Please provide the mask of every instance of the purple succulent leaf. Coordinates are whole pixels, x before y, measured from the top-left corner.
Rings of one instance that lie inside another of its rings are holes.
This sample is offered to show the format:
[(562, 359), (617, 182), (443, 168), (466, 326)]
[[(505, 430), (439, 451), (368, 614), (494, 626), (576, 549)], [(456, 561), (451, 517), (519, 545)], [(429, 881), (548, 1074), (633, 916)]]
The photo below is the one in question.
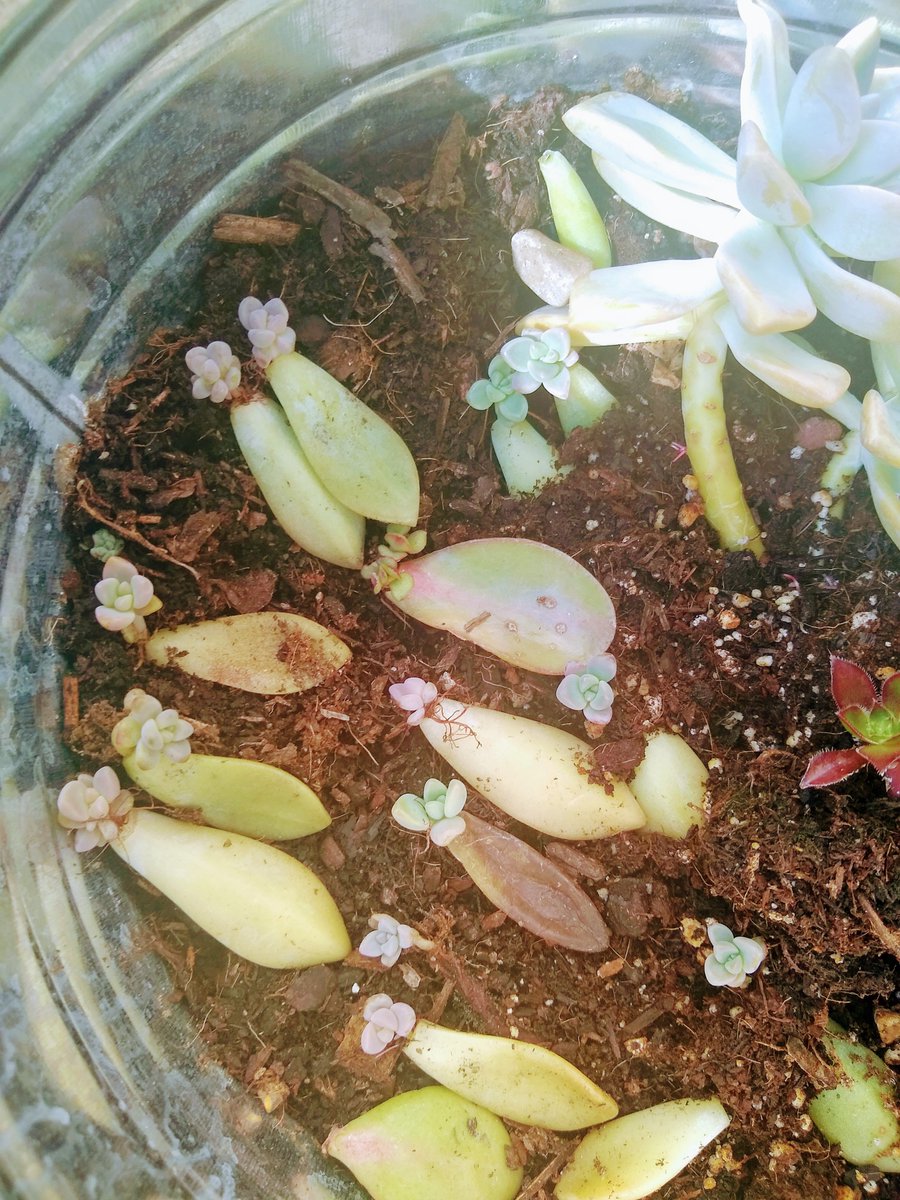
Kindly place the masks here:
[(812, 757), (800, 782), (800, 787), (827, 787), (842, 781), (860, 769), (866, 763), (859, 752), (854, 748), (845, 750), (832, 750), (820, 752)]
[(869, 709), (876, 703), (878, 698), (875, 686), (869, 674), (855, 663), (837, 656), (832, 656), (830, 661), (831, 673), (831, 691), (839, 711), (854, 705), (864, 709)]

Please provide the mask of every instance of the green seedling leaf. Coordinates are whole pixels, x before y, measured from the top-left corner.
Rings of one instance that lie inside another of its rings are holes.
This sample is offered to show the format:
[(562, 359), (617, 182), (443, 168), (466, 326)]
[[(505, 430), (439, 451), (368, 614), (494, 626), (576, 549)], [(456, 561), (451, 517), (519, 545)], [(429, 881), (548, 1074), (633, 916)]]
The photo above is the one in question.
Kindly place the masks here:
[(287, 772), (268, 764), (242, 759), (195, 754), (178, 764), (163, 757), (150, 769), (139, 768), (132, 753), (123, 759), (123, 767), (133, 781), (167, 807), (198, 810), (207, 824), (251, 837), (277, 841), (298, 839), (327, 828), (331, 819), (318, 797), (306, 784)]
[(544, 437), (526, 420), (511, 422), (499, 417), (494, 422), (491, 429), (491, 442), (502, 474), (510, 495), (518, 497), (537, 494), (547, 484), (560, 476), (556, 453)]
[(454, 1092), (502, 1117), (522, 1124), (563, 1131), (580, 1129), (607, 1121), (616, 1116), (618, 1109), (614, 1100), (565, 1059), (544, 1047), (507, 1038), (460, 1032), (420, 1019), (403, 1047), (403, 1053), (434, 1079)]
[(584, 183), (568, 159), (561, 152), (548, 150), (539, 158), (539, 167), (544, 179), (557, 236), (562, 246), (585, 255), (597, 269), (611, 265), (611, 247), (604, 222)]
[(320, 625), (294, 613), (263, 612), (225, 617), (160, 631), (149, 639), (146, 649), (147, 660), (159, 666), (174, 666), (191, 675), (250, 692), (272, 695), (298, 693), (320, 684), (346, 663), (352, 655), (344, 643)]
[(832, 171), (847, 157), (856, 141), (861, 124), (861, 108), (859, 87), (849, 55), (835, 46), (822, 46), (809, 55), (798, 72), (785, 107), (783, 127), (782, 157), (791, 174), (798, 180), (814, 180)]
[(648, 737), (644, 756), (628, 784), (647, 819), (643, 830), (678, 839), (686, 837), (690, 830), (705, 824), (708, 769), (685, 741), (677, 735), (658, 731)]
[(611, 161), (595, 152), (592, 156), (596, 169), (605, 182), (630, 205), (661, 224), (699, 238), (718, 243), (728, 236), (737, 213), (735, 209), (711, 200), (651, 180)]
[(773, 226), (744, 213), (732, 233), (719, 247), (714, 259), (721, 281), (742, 325), (750, 334), (757, 335), (785, 332), (805, 327), (816, 317), (816, 307), (794, 258)]
[(412, 577), (413, 587), (397, 606), (410, 617), (475, 644), (515, 666), (545, 674), (564, 675), (567, 662), (585, 661), (608, 647), (615, 633), (616, 617), (610, 597), (593, 575), (564, 552), (528, 539), (487, 538), (464, 542), (403, 563), (401, 568)]
[(331, 1134), (324, 1145), (324, 1151), (344, 1164), (375, 1200), (447, 1200), (450, 1194), (487, 1200), (512, 1200), (517, 1195), (523, 1174), (522, 1169), (510, 1166), (513, 1145), (502, 1122), (493, 1113), (460, 1097), (446, 1088), (434, 1086), (396, 1096), (372, 1109)]
[(258, 396), (250, 402), (233, 406), (230, 411), (232, 426), (243, 455), (278, 523), (297, 544), (315, 556), (339, 566), (358, 569), (362, 565), (365, 528), (365, 518), (338, 501), (324, 485), (300, 447), (281, 408), (272, 400)]
[(590, 746), (564, 731), (528, 719), (444, 698), (435, 702), (419, 726), (430, 744), (446, 759), (455, 772), (492, 803), (517, 820), (551, 836), (573, 840), (596, 839), (643, 826), (645, 818), (630, 790), (622, 781), (610, 778), (607, 787), (591, 782), (588, 775), (592, 761)]
[(884, 1172), (900, 1172), (900, 1128), (896, 1083), (893, 1073), (875, 1053), (851, 1040), (841, 1028), (832, 1022), (823, 1036), (823, 1044), (839, 1071), (839, 1085), (819, 1092), (809, 1105), (809, 1116), (826, 1139), (836, 1144), (844, 1158), (856, 1165), (874, 1167)]
[(554, 1193), (556, 1200), (640, 1200), (651, 1195), (680, 1173), (694, 1157), (729, 1125), (730, 1120), (719, 1100), (670, 1101), (618, 1118), (587, 1134), (577, 1148), (571, 1161), (561, 1174)]
[(299, 968), (342, 960), (352, 948), (342, 917), (324, 885), (312, 871), (282, 851), (241, 835), (179, 821), (148, 810), (134, 810), (112, 846), (116, 853), (210, 935), (234, 953), (259, 965), (276, 969)]
[(564, 433), (567, 437), (575, 428), (589, 428), (598, 423), (616, 402), (616, 398), (600, 381), (595, 375), (579, 362), (569, 368), (570, 384), (567, 398), (555, 397), (556, 410)]
[(489, 900), (524, 928), (552, 944), (587, 953), (600, 953), (609, 946), (609, 930), (593, 902), (556, 864), (513, 834), (499, 829), (467, 812), (463, 818), (465, 829), (445, 845)]
[(401, 437), (377, 414), (323, 370), (297, 353), (281, 354), (267, 367), (267, 376), (310, 463), (326, 489), (342, 503), (360, 515), (386, 524), (417, 525), (419, 508), (419, 481), (415, 462)]

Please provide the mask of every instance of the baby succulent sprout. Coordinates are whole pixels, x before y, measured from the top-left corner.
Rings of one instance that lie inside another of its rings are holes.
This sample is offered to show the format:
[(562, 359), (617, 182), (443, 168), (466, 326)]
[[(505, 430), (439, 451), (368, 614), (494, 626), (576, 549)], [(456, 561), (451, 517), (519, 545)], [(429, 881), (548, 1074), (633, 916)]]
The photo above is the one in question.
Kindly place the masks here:
[(869, 674), (859, 666), (843, 658), (831, 656), (831, 692), (837, 706), (838, 719), (859, 744), (848, 749), (822, 751), (812, 757), (801, 781), (801, 787), (826, 787), (842, 781), (867, 764), (873, 766), (887, 782), (889, 796), (900, 797), (900, 671), (894, 671), (883, 680), (879, 691)]
[(132, 754), (138, 767), (146, 771), (155, 766), (163, 755), (173, 763), (183, 762), (191, 753), (190, 738), (194, 731), (193, 726), (180, 718), (176, 710), (162, 708), (160, 701), (137, 687), (128, 692), (123, 702), (127, 715), (118, 722), (112, 732), (112, 745), (122, 757)]
[(93, 776), (83, 772), (63, 786), (57, 798), (58, 822), (65, 830), (75, 830), (74, 845), (76, 851), (83, 852), (107, 845), (116, 839), (133, 806), (133, 798), (130, 792), (123, 790), (115, 772), (109, 765), (99, 769)]
[[(401, 683), (390, 685), (388, 690), (392, 700), (407, 714), (406, 724), (413, 727), (420, 725), (431, 707), (436, 702), (438, 695), (437, 687), (421, 678), (412, 676)], [(419, 831), (429, 827), (429, 823), (419, 826)], [(410, 810), (411, 818), (417, 813), (414, 808)]]
[(358, 948), (360, 954), (366, 957), (380, 960), (382, 966), (388, 968), (396, 964), (404, 950), (414, 947), (425, 950), (434, 949), (434, 944), (420, 935), (413, 927), (400, 923), (388, 914), (378, 913), (369, 918), (370, 932), (363, 938)]
[(565, 677), (556, 690), (556, 697), (565, 707), (582, 712), (586, 721), (603, 726), (611, 720), (614, 693), (609, 684), (616, 674), (616, 660), (612, 654), (605, 653), (593, 656), (587, 663), (567, 663)]
[(419, 553), (426, 545), (427, 535), (424, 530), (411, 531), (405, 526), (393, 524), (387, 527), (384, 542), (378, 546), (376, 560), (362, 568), (361, 575), (370, 582), (376, 595), (385, 590), (396, 600), (404, 598), (412, 586), (412, 580), (400, 567), (400, 563), (409, 555)]
[(214, 341), (206, 347), (195, 346), (185, 354), (185, 362), (192, 375), (192, 394), (195, 399), (210, 399), (213, 403), (220, 404), (231, 397), (240, 385), (241, 375), (239, 359), (233, 354), (230, 346), (225, 341)]
[(428, 832), (432, 841), (438, 846), (446, 846), (466, 830), (466, 823), (461, 814), (467, 799), (467, 789), (460, 780), (454, 779), (446, 785), (437, 779), (431, 778), (426, 781), (421, 797), (411, 793), (401, 794), (391, 810), (395, 821), (404, 828), (416, 832)]
[(714, 986), (743, 987), (751, 974), (757, 970), (766, 957), (767, 949), (761, 938), (735, 937), (729, 928), (713, 921), (708, 928), (708, 936), (713, 948), (706, 958), (704, 965), (704, 971), (707, 981)]
[(92, 545), (89, 551), (91, 556), (106, 564), (110, 557), (119, 556), (124, 546), (124, 540), (110, 530), (103, 528), (92, 533)]
[(377, 994), (367, 1001), (363, 1010), (364, 1025), (360, 1041), (361, 1047), (366, 1054), (376, 1056), (388, 1049), (395, 1042), (408, 1036), (412, 1031), (416, 1023), (416, 1014), (410, 1005), (402, 1002), (394, 1002), (387, 994)]
[(503, 358), (496, 353), (488, 365), (488, 379), (476, 379), (466, 394), (466, 403), (472, 408), (485, 413), (492, 405), (495, 411), (495, 415), (513, 423), (524, 420), (528, 415), (528, 403), (521, 391), (514, 386), (512, 380), (516, 370)]
[[(238, 309), (238, 319), (245, 329), (253, 349), (253, 357), (259, 366), (265, 369), (279, 356), (292, 352), (297, 339), (294, 330), (288, 326), (289, 314), (286, 306), (280, 298), (270, 299), (264, 304), (255, 297), (247, 296), (241, 302)], [(209, 349), (214, 345), (221, 346), (225, 343), (213, 343)]]
[(127, 642), (134, 643), (146, 641), (148, 633), (144, 617), (159, 610), (163, 605), (155, 595), (152, 582), (140, 573), (130, 561), (115, 555), (106, 560), (101, 581), (95, 585), (94, 592), (100, 604), (95, 610), (96, 618), (103, 628), (115, 632), (121, 632)]

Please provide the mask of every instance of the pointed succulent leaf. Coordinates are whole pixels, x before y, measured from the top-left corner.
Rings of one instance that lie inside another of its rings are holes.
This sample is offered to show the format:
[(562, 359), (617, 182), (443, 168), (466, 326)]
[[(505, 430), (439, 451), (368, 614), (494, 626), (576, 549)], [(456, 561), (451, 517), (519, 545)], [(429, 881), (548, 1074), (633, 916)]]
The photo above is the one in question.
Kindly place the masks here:
[(814, 180), (834, 170), (850, 153), (858, 136), (862, 117), (859, 87), (850, 57), (846, 52), (833, 46), (822, 46), (809, 55), (797, 74), (785, 108), (783, 128), (782, 159), (795, 179)]
[(847, 331), (871, 340), (889, 341), (900, 339), (900, 298), (888, 289), (838, 266), (808, 231), (799, 229), (783, 229), (780, 234), (789, 247), (803, 277), (815, 307), (836, 324)]
[(562, 675), (570, 661), (586, 661), (594, 652), (602, 652), (610, 643), (615, 631), (615, 613), (609, 595), (593, 575), (564, 552), (531, 540), (492, 538), (459, 543), (403, 564), (414, 582), (411, 591), (397, 606), (410, 617), (475, 644), (511, 664), (540, 673)]
[(133, 755), (123, 758), (123, 768), (136, 784), (167, 807), (199, 811), (206, 824), (252, 837), (275, 841), (298, 839), (327, 828), (331, 819), (315, 792), (294, 776), (269, 764), (242, 759), (194, 754), (182, 762), (173, 762), (164, 757), (148, 769), (141, 768)]
[[(547, 440), (526, 420), (511, 422), (499, 416), (491, 427), (491, 444), (510, 496), (520, 497), (537, 494), (548, 484), (560, 476), (556, 452)], [(529, 376), (535, 389), (540, 385)], [(518, 386), (525, 387), (525, 376)]]
[(564, 113), (563, 120), (569, 130), (602, 157), (656, 182), (738, 207), (734, 178), (734, 161), (705, 137), (690, 126), (637, 96), (621, 92), (608, 92), (582, 101)]
[(324, 1144), (325, 1152), (345, 1165), (374, 1200), (447, 1200), (448, 1179), (459, 1195), (486, 1200), (512, 1200), (518, 1193), (523, 1169), (510, 1166), (513, 1150), (511, 1140), (500, 1118), (443, 1087), (432, 1086), (394, 1096), (331, 1134)]
[[(892, 467), (900, 468), (900, 421), (895, 424), (891, 418), (890, 408), (878, 391), (872, 389), (864, 396), (860, 432), (862, 443), (865, 449)], [(899, 300), (894, 292), (887, 293)]]
[(748, 333), (758, 335), (786, 332), (802, 328), (811, 323), (816, 314), (816, 306), (793, 257), (773, 226), (744, 213), (730, 237), (719, 246), (714, 259), (720, 279), (737, 316)]
[(332, 898), (316, 875), (294, 858), (273, 847), (233, 832), (224, 832), (141, 809), (133, 812), (121, 836), (112, 845), (116, 853), (214, 938), (240, 956), (265, 967), (295, 969), (343, 959), (351, 949), (344, 922)]
[(563, 433), (567, 436), (577, 428), (589, 428), (598, 423), (616, 402), (616, 398), (600, 381), (596, 376), (579, 362), (569, 369), (569, 392), (565, 399), (556, 396), (556, 407)]
[(871, 709), (878, 700), (876, 688), (871, 676), (862, 668), (852, 661), (832, 654), (830, 661), (830, 689), (839, 711), (854, 705), (864, 709)]
[(534, 721), (474, 705), (466, 706), (445, 698), (436, 702), (430, 715), (419, 725), (428, 742), (446, 759), (456, 773), (500, 809), (533, 828), (556, 837), (574, 840), (595, 839), (644, 825), (644, 816), (629, 789), (619, 780), (609, 777), (607, 786), (591, 782), (587, 775), (592, 759), (589, 746), (566, 732)]
[(644, 755), (629, 782), (632, 792), (646, 817), (645, 831), (679, 839), (685, 838), (691, 829), (704, 825), (707, 817), (707, 784), (709, 772), (698, 756), (680, 736), (661, 731), (647, 737)]
[(880, 743), (873, 743), (859, 747), (859, 754), (878, 771), (882, 774), (900, 761), (900, 735)]
[(544, 1047), (508, 1038), (461, 1032), (421, 1019), (403, 1048), (403, 1053), (436, 1081), (461, 1096), (506, 1119), (540, 1128), (568, 1131), (602, 1123), (616, 1116), (618, 1110), (615, 1101), (569, 1062)]
[(900, 139), (896, 120), (868, 119), (862, 122), (859, 136), (853, 150), (839, 166), (820, 181), (823, 185), (848, 184), (879, 184), (900, 170)]
[(573, 325), (591, 330), (619, 330), (673, 319), (689, 313), (721, 291), (721, 283), (714, 262), (710, 259), (668, 260), (633, 264), (596, 271), (573, 286), (569, 304), (569, 318)]
[(784, 335), (776, 334), (753, 336), (744, 329), (732, 308), (726, 307), (716, 311), (715, 318), (721, 328), (736, 359), (750, 372), (791, 401), (811, 408), (828, 408), (844, 395), (850, 385), (850, 374), (842, 366), (825, 360), (805, 349)]
[(847, 53), (853, 66), (860, 92), (867, 92), (872, 81), (880, 43), (880, 25), (878, 19), (873, 16), (862, 21), (855, 26), (836, 43), (837, 48)]
[(609, 932), (597, 908), (585, 893), (554, 863), (522, 840), (467, 813), (464, 819), (466, 829), (447, 846), (486, 897), (519, 925), (552, 944), (587, 953), (600, 953), (609, 946)]
[(562, 1172), (554, 1194), (557, 1200), (640, 1200), (655, 1193), (678, 1174), (729, 1125), (730, 1119), (719, 1100), (688, 1100), (667, 1102), (618, 1118), (590, 1131), (578, 1146), (572, 1159)]
[(568, 159), (559, 151), (547, 150), (540, 156), (539, 165), (546, 187), (557, 236), (562, 246), (585, 255), (597, 269), (611, 265), (611, 249), (605, 225), (584, 183)]
[(865, 764), (857, 749), (825, 751), (813, 755), (800, 782), (800, 788), (827, 787), (840, 782), (856, 772)]
[(147, 660), (158, 666), (174, 666), (188, 674), (250, 692), (269, 695), (298, 693), (315, 686), (331, 676), (350, 659), (351, 655), (345, 644), (319, 624), (296, 614), (277, 612), (261, 612), (220, 618), (156, 632), (148, 641), (146, 649)]
[(780, 14), (769, 5), (755, 0), (738, 0), (738, 11), (747, 31), (747, 47), (744, 59), (744, 70), (741, 80), (741, 122), (753, 121), (777, 155), (781, 153), (781, 124), (785, 106), (794, 81), (794, 73), (791, 67), (791, 52), (787, 28)]
[(747, 120), (742, 126), (738, 142), (736, 180), (738, 194), (743, 207), (753, 216), (777, 226), (799, 226), (808, 222), (811, 214), (810, 206), (798, 184), (774, 154), (755, 123)]
[(810, 225), (820, 240), (838, 254), (867, 261), (875, 261), (900, 258), (900, 196), (882, 187), (851, 184), (829, 185), (807, 184), (804, 190), (812, 210)]
[(707, 241), (720, 242), (730, 231), (737, 211), (733, 208), (650, 180), (595, 153), (592, 160), (601, 178), (629, 205), (661, 224)]

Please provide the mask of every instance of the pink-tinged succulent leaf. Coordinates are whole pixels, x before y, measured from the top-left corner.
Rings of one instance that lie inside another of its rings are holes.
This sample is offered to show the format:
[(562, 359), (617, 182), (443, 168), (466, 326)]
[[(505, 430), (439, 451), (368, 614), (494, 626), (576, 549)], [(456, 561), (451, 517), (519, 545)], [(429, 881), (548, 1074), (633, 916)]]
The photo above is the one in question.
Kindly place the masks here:
[(831, 656), (831, 691), (839, 711), (855, 705), (863, 709), (870, 709), (878, 699), (874, 683), (866, 671), (853, 662), (836, 656)]
[(861, 768), (865, 761), (855, 748), (845, 750), (823, 751), (812, 757), (800, 782), (800, 787), (826, 787), (837, 783), (847, 778)]
[(872, 744), (860, 747), (858, 752), (861, 757), (875, 767), (882, 774), (896, 762), (900, 762), (900, 735), (881, 744)]
[(615, 614), (611, 600), (601, 584), (569, 555), (546, 545), (526, 539), (491, 538), (462, 542), (403, 564), (413, 583), (408, 595), (394, 600), (398, 608), (413, 618), (475, 644), (515, 666), (540, 673), (563, 675), (569, 661), (585, 662), (609, 646), (615, 631)]
[(447, 847), (490, 901), (520, 925), (548, 942), (574, 950), (593, 953), (605, 950), (609, 943), (609, 931), (598, 910), (586, 894), (556, 865), (522, 840), (467, 813), (464, 819), (466, 827)]
[(900, 732), (900, 671), (896, 671), (885, 679), (882, 685), (881, 696), (881, 703), (898, 723), (898, 732)]

